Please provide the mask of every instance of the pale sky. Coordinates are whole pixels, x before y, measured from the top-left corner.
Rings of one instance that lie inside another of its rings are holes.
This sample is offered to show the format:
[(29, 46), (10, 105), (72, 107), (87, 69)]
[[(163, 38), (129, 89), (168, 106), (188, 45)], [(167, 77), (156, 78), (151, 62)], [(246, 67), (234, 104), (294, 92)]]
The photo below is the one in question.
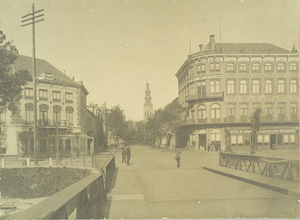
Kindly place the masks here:
[(210, 35), (215, 35), (216, 42), (220, 42), (220, 27), (219, 16), (221, 16), (221, 34), (223, 43), (269, 43), (290, 50), (295, 42), (298, 49), (299, 23), (298, 0), (131, 0), (0, 0), (0, 29), (3, 30), (9, 40), (13, 40), (21, 55), (32, 56), (32, 41), (31, 26), (21, 27), (21, 17), (29, 13), (34, 1), (36, 10), (44, 9), (45, 21), (36, 24), (36, 57), (46, 60), (69, 76), (74, 76), (76, 81), (82, 80), (89, 93), (88, 102), (93, 102), (101, 105), (106, 101), (108, 108), (118, 104), (125, 110), (126, 119), (141, 120), (143, 115), (143, 105), (147, 80), (149, 82), (154, 110), (163, 107), (177, 97), (177, 81), (175, 74), (184, 62), (189, 54), (189, 26), (191, 26), (191, 42), (192, 53), (198, 52), (198, 44), (208, 44)]

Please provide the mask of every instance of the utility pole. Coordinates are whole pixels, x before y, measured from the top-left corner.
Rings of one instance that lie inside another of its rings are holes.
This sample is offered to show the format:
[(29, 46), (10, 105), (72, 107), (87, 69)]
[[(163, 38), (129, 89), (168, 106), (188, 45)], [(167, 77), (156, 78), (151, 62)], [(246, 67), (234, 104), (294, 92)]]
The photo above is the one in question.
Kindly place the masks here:
[[(40, 18), (45, 15), (44, 14), (36, 15), (38, 13), (43, 11), (43, 9), (36, 11), (35, 12), (34, 5), (33, 3), (32, 8), (32, 13), (26, 15), (21, 18), (25, 20), (20, 21), (23, 22), (30, 22), (22, 25), (20, 26), (23, 27), (28, 25), (32, 25), (32, 43), (33, 47), (32, 49), (33, 55), (32, 59), (33, 77), (33, 107), (34, 127), (33, 131), (34, 135), (34, 153), (35, 165), (38, 165), (38, 160), (37, 162), (38, 156), (38, 150), (37, 131), (37, 101), (36, 82), (36, 71), (35, 52), (35, 23), (39, 22), (44, 20), (45, 19), (36, 20), (36, 18)], [(26, 18), (30, 16), (32, 17), (28, 18)]]

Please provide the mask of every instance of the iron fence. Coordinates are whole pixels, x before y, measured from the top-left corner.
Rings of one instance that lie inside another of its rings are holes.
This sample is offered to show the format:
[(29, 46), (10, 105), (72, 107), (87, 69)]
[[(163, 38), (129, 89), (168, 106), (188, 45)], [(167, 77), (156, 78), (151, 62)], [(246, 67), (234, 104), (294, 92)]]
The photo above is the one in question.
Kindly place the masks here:
[(250, 155), (236, 154), (232, 153), (220, 152), (219, 155), (219, 165), (230, 168), (244, 171), (258, 174), (288, 181), (295, 182), (299, 183), (299, 160), (289, 160), (278, 158)]

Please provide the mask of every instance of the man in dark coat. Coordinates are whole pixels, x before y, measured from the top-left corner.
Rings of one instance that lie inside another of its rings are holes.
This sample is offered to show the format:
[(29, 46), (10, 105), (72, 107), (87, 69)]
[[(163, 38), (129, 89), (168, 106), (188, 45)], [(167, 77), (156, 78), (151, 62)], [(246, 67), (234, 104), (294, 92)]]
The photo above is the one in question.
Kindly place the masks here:
[(131, 157), (131, 151), (129, 147), (126, 149), (127, 165), (129, 165), (129, 161)]
[(125, 162), (126, 164), (126, 152), (124, 148), (122, 148), (122, 163)]
[(179, 168), (180, 166), (180, 161), (181, 153), (179, 150), (176, 154), (177, 167)]

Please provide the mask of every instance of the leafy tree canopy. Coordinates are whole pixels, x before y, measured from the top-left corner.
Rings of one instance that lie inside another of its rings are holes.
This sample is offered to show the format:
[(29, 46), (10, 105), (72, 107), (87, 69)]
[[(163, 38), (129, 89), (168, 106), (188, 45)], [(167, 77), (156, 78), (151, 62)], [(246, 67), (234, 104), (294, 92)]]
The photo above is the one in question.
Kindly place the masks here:
[(12, 41), (6, 41), (6, 35), (0, 29), (0, 105), (5, 107), (9, 110), (14, 112), (17, 108), (14, 104), (15, 102), (20, 100), (21, 96), (22, 87), (28, 82), (26, 81), (32, 80), (32, 78), (28, 72), (23, 70), (16, 72), (12, 71), (12, 66), (18, 57), (18, 51), (14, 45), (12, 45)]
[(126, 129), (126, 117), (124, 113), (124, 111), (118, 104), (117, 106), (113, 106), (112, 108), (108, 110), (107, 120), (106, 125), (107, 123), (107, 130), (114, 136), (119, 138), (123, 138), (124, 137), (124, 133)]

